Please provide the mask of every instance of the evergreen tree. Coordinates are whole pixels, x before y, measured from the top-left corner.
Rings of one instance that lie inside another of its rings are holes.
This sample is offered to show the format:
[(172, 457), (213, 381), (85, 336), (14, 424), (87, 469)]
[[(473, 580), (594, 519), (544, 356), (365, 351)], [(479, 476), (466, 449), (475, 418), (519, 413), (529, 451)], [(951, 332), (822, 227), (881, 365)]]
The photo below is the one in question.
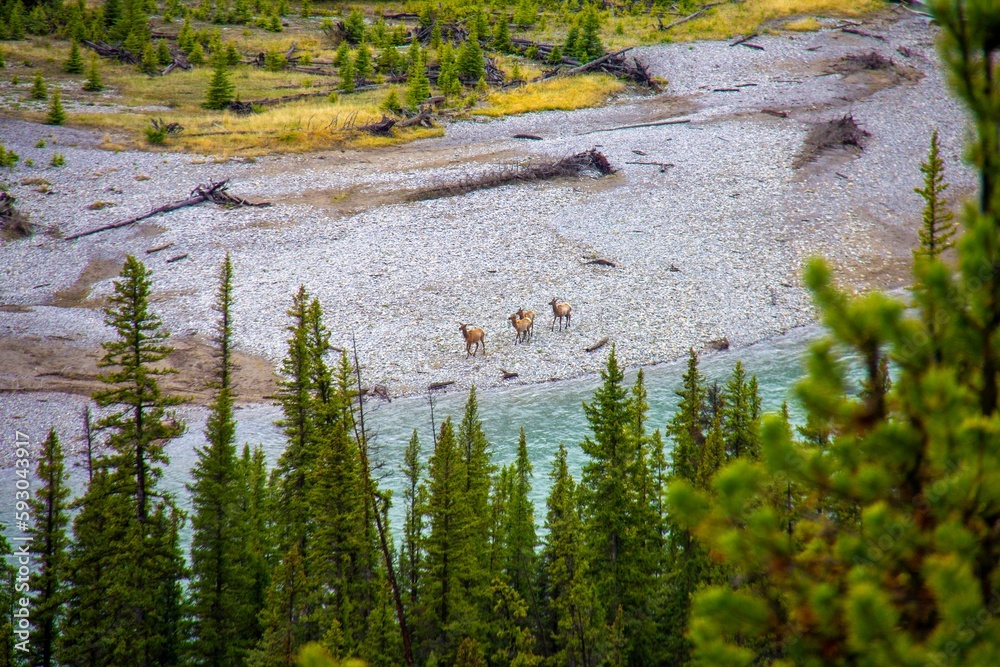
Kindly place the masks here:
[(79, 74), (83, 72), (84, 66), (80, 50), (78, 41), (74, 38), (71, 43), (71, 47), (69, 56), (64, 66), (65, 72), (71, 74)]
[[(272, 576), (265, 606), (261, 613), (263, 635), (256, 649), (250, 654), (247, 663), (250, 667), (292, 667), (296, 665), (299, 649), (306, 641), (309, 588), (298, 544), (293, 544), (277, 566)], [(336, 644), (336, 626), (328, 631), (327, 642)]]
[(475, 616), (475, 611), (464, 583), (476, 568), (479, 555), (472, 548), (475, 517), (465, 497), (466, 465), (463, 453), (456, 439), (450, 419), (446, 419), (441, 425), (434, 452), (429, 461), (427, 515), (429, 532), (425, 541), (426, 559), (421, 595), (425, 611), (425, 617), (422, 626), (422, 653), (426, 656), (432, 652), (447, 664), (450, 663)]
[(546, 60), (547, 63), (551, 65), (557, 66), (561, 64), (563, 56), (563, 51), (559, 44), (555, 44), (553, 48)]
[(231, 262), (228, 253), (221, 268), (215, 308), (219, 315), (215, 339), (218, 357), (215, 382), (218, 391), (206, 424), (207, 446), (197, 450), (198, 459), (192, 470), (192, 482), (187, 486), (192, 495), (191, 581), (193, 653), (197, 664), (217, 666), (239, 664), (250, 647), (247, 638), (241, 635), (241, 623), (247, 614), (245, 593), (249, 586), (242, 550), (247, 535), (240, 519), (240, 483), (235, 442), (235, 423), (231, 377), (233, 367), (231, 345), (232, 327), (231, 312), (233, 287)]
[(162, 39), (157, 40), (157, 53), (156, 57), (158, 66), (167, 67), (172, 63), (173, 58), (166, 40)]
[[(14, 607), (16, 593), (15, 586), (16, 569), (8, 561), (12, 551), (5, 532), (6, 527), (0, 523), (0, 611), (0, 665), (16, 665), (21, 653), (15, 646)], [(20, 635), (16, 639), (21, 640)]]
[(52, 94), (49, 103), (49, 109), (46, 118), (46, 124), (55, 125), (61, 125), (65, 122), (66, 116), (64, 109), (61, 102), (61, 98), (59, 89), (55, 89)]
[(568, 56), (572, 58), (581, 58), (579, 46), (579, 41), (580, 31), (578, 26), (575, 22), (569, 29), (562, 48), (563, 52)]
[(335, 52), (333, 60), (333, 65), (339, 68), (343, 67), (351, 57), (351, 53), (347, 41), (342, 41)]
[(457, 59), (458, 75), (463, 82), (474, 82), (479, 80), (485, 73), (482, 50), (479, 44), (478, 37), (475, 33), (471, 33), (459, 50)]
[(201, 43), (195, 42), (188, 53), (188, 59), (190, 63), (195, 66), (200, 66), (205, 64), (206, 60), (204, 49)]
[(364, 37), (365, 31), (364, 13), (359, 9), (352, 9), (344, 22), (345, 30), (344, 34), (346, 41), (352, 44), (360, 44)]
[(31, 550), (36, 567), (29, 579), (29, 586), (34, 595), (31, 600), (32, 637), (30, 644), (32, 664), (47, 667), (54, 665), (54, 650), (62, 614), (64, 584), (68, 541), (66, 531), (68, 521), (67, 506), (68, 490), (62, 446), (53, 428), (43, 444), (38, 460), (37, 475), (40, 485), (31, 504)]
[(492, 38), (491, 47), (496, 51), (503, 53), (509, 53), (513, 51), (513, 46), (511, 39), (508, 22), (506, 15), (501, 15), (498, 20), (494, 29)]
[[(763, 422), (761, 462), (733, 461), (718, 473), (713, 496), (682, 484), (670, 490), (670, 503), (676, 515), (734, 569), (742, 582), (765, 581), (736, 589), (728, 583), (703, 590), (696, 599), (691, 624), (696, 657), (707, 663), (745, 664), (780, 659), (787, 664), (986, 664), (1000, 653), (1000, 626), (992, 611), (1000, 568), (994, 526), (1000, 503), (992, 481), (1000, 470), (995, 444), (998, 417), (995, 336), (1000, 316), (995, 295), (1000, 276), (986, 268), (1000, 263), (996, 241), (1000, 218), (996, 189), (1000, 166), (995, 130), (1000, 89), (992, 72), (999, 44), (983, 26), (997, 24), (996, 4), (963, 0), (937, 0), (929, 4), (941, 29), (941, 52), (955, 90), (970, 112), (976, 132), (970, 152), (984, 189), (964, 213), (965, 234), (958, 244), (958, 273), (939, 262), (916, 262), (917, 313), (909, 313), (908, 304), (877, 293), (855, 298), (836, 289), (829, 267), (817, 260), (809, 264), (805, 276), (829, 333), (827, 339), (813, 346), (797, 395), (815, 422), (829, 427), (829, 446), (795, 444), (783, 415), (769, 417)], [(896, 374), (891, 390), (855, 395), (840, 355), (846, 348), (859, 358), (869, 387), (880, 387), (881, 359), (887, 355)], [(793, 484), (794, 522), (787, 521), (768, 502), (773, 480), (780, 477)], [(943, 315), (936, 342), (924, 328), (922, 311), (932, 304)], [(856, 506), (858, 518), (826, 510), (832, 502)], [(766, 644), (745, 641), (749, 637), (767, 638)]]
[(362, 42), (355, 53), (354, 68), (355, 76), (364, 83), (372, 74), (373, 70), (371, 51), (366, 42)]
[(579, 35), (575, 41), (575, 48), (576, 56), (585, 62), (593, 60), (604, 54), (604, 48), (599, 36), (600, 18), (594, 5), (590, 3), (581, 15), (579, 23), (580, 27)]
[(550, 606), (548, 628), (553, 644), (551, 651), (553, 664), (593, 667), (602, 663), (604, 652), (603, 612), (597, 603), (596, 592), (589, 577), (589, 560), (583, 538), (583, 523), (576, 484), (568, 471), (566, 447), (560, 444), (550, 473), (551, 487), (547, 501), (546, 536), (542, 554), (542, 575), (545, 597)]
[(111, 368), (99, 377), (109, 387), (93, 395), (99, 406), (114, 408), (97, 425), (108, 433), (109, 453), (96, 463), (97, 470), (81, 502), (75, 522), (66, 628), (61, 635), (60, 663), (98, 664), (171, 665), (179, 663), (181, 651), (181, 581), (185, 573), (179, 546), (180, 515), (170, 496), (157, 488), (162, 466), (168, 463), (163, 444), (182, 433), (185, 426), (167, 409), (181, 400), (161, 393), (157, 378), (174, 370), (161, 364), (171, 350), (159, 319), (148, 307), (150, 287), (149, 271), (133, 257), (128, 255), (105, 312), (105, 323), (115, 329), (118, 339), (101, 344), (105, 351), (100, 367)]
[(402, 105), (397, 94), (395, 88), (389, 90), (389, 92), (380, 106), (380, 110), (394, 114), (398, 114), (402, 112)]
[(103, 7), (103, 16), (105, 25), (107, 28), (111, 28), (117, 24), (121, 17), (122, 13), (121, 3), (120, 0), (105, 0)]
[(534, 653), (535, 638), (527, 625), (527, 605), (516, 590), (500, 579), (493, 579), (492, 591), (494, 603), (491, 627), (495, 648), (491, 656), (493, 664), (520, 667), (534, 667), (542, 663), (542, 658)]
[(234, 98), (235, 88), (229, 79), (228, 66), (224, 54), (215, 54), (214, 61), (213, 74), (206, 95), (206, 100), (202, 107), (212, 110), (224, 110)]
[(241, 540), (240, 554), (242, 559), (241, 566), (245, 580), (244, 594), (241, 600), (243, 613), (236, 636), (247, 641), (249, 645), (256, 645), (263, 632), (260, 621), (261, 613), (264, 607), (269, 586), (272, 555), (272, 526), (268, 516), (272, 509), (267, 481), (267, 469), (263, 448), (259, 445), (251, 452), (250, 447), (245, 445), (237, 470), (238, 505), (237, 509)]
[(400, 580), (407, 593), (406, 603), (411, 613), (416, 608), (419, 598), (418, 594), (423, 564), (423, 512), (427, 491), (422, 482), (423, 466), (421, 462), (421, 450), (417, 433), (415, 429), (404, 454), (404, 462), (401, 470), (406, 480), (406, 486), (403, 492), (404, 513), (403, 544), (400, 556)]
[(48, 96), (46, 84), (40, 70), (35, 75), (30, 93), (30, 98), (36, 100), (46, 100)]
[(356, 74), (354, 68), (354, 61), (349, 56), (339, 68), (339, 75), (341, 79), (340, 88), (345, 92), (349, 93), (354, 91)]
[(98, 64), (98, 59), (96, 54), (92, 54), (90, 64), (88, 71), (87, 78), (82, 87), (84, 91), (93, 92), (100, 92), (103, 88), (103, 84), (101, 80)]
[(923, 224), (919, 231), (920, 247), (914, 251), (915, 256), (936, 259), (945, 251), (954, 246), (954, 237), (957, 231), (953, 213), (948, 210), (948, 204), (943, 194), (949, 185), (944, 181), (944, 165), (939, 153), (940, 147), (936, 129), (932, 134), (927, 161), (922, 164), (920, 169), (924, 176), (924, 187), (913, 190), (924, 199)]
[(438, 53), (439, 69), (437, 84), (442, 93), (448, 97), (456, 97), (461, 94), (462, 88), (461, 83), (458, 78), (457, 67), (454, 52), (450, 44), (446, 43), (441, 46)]
[(16, 0), (10, 6), (7, 20), (8, 24), (7, 28), (10, 39), (15, 41), (24, 39), (25, 33), (25, 29), (24, 6), (21, 0)]
[(156, 47), (149, 41), (144, 47), (142, 53), (142, 58), (139, 67), (140, 71), (150, 76), (158, 75), (160, 65)]
[(410, 51), (410, 66), (407, 77), (407, 89), (406, 98), (407, 106), (414, 109), (418, 108), (421, 103), (430, 96), (430, 88), (422, 53), (418, 43), (415, 39)]
[(721, 414), (725, 436), (725, 443), (727, 458), (741, 458), (758, 459), (760, 455), (759, 421), (759, 398), (757, 394), (755, 378), (748, 381), (741, 362), (737, 360), (731, 378), (727, 383), (724, 403)]

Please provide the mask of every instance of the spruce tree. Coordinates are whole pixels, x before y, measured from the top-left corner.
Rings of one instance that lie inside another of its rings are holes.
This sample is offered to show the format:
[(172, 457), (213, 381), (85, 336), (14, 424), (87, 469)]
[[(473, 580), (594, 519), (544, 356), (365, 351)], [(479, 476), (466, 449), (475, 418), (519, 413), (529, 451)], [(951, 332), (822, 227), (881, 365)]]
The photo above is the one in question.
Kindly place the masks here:
[(93, 92), (100, 92), (103, 88), (103, 84), (101, 80), (98, 64), (98, 56), (92, 53), (87, 78), (82, 87), (84, 91)]
[(156, 48), (151, 41), (144, 46), (142, 53), (142, 58), (139, 67), (140, 71), (150, 76), (154, 76), (159, 73), (160, 69), (159, 57)]
[(168, 67), (173, 61), (173, 56), (168, 45), (167, 40), (161, 39), (157, 41), (157, 49), (156, 54), (157, 64), (161, 67)]
[(414, 40), (414, 45), (410, 51), (410, 65), (407, 77), (407, 86), (406, 101), (409, 108), (415, 109), (430, 96), (430, 85), (427, 76), (422, 53), (418, 42)]
[(112, 410), (97, 423), (107, 434), (109, 453), (96, 463), (97, 470), (82, 500), (74, 525), (74, 539), (66, 629), (62, 634), (61, 662), (88, 661), (87, 656), (114, 656), (114, 664), (173, 665), (181, 659), (181, 581), (185, 573), (179, 546), (180, 515), (171, 496), (157, 488), (162, 466), (169, 462), (164, 453), (165, 442), (181, 434), (185, 427), (168, 408), (181, 400), (161, 393), (157, 378), (174, 370), (159, 363), (172, 351), (158, 316), (149, 310), (150, 272), (133, 257), (127, 255), (120, 279), (116, 281), (105, 311), (105, 323), (116, 331), (117, 339), (101, 344), (105, 352), (99, 365), (107, 370), (98, 377), (109, 387), (94, 394), (97, 404)]
[(553, 643), (550, 652), (554, 664), (592, 667), (603, 663), (605, 636), (603, 613), (590, 577), (588, 551), (583, 539), (584, 533), (577, 486), (568, 471), (567, 452), (564, 445), (560, 445), (550, 473), (551, 487), (547, 500), (546, 531), (545, 543), (542, 552), (542, 576), (545, 598), (550, 608), (547, 626)]
[(476, 82), (484, 75), (485, 71), (483, 61), (483, 54), (479, 43), (477, 34), (472, 33), (460, 47), (457, 58), (458, 76), (464, 82)]
[(251, 452), (249, 445), (245, 445), (237, 467), (238, 478), (237, 482), (238, 520), (241, 538), (241, 566), (245, 580), (244, 596), (241, 600), (243, 613), (236, 636), (255, 646), (262, 636), (260, 617), (266, 601), (266, 596), (269, 585), (273, 547), (272, 542), (273, 522), (269, 517), (273, 509), (267, 479), (267, 467), (263, 448), (259, 445)]
[(373, 70), (371, 51), (366, 42), (362, 42), (355, 53), (354, 68), (355, 76), (364, 83), (372, 74)]
[[(309, 588), (298, 544), (293, 544), (285, 554), (273, 572), (264, 608), (261, 613), (262, 637), (256, 648), (250, 654), (247, 661), (248, 667), (292, 667), (296, 665), (299, 649), (307, 642)], [(327, 643), (335, 643), (336, 627), (331, 627)]]
[(46, 124), (55, 125), (61, 125), (65, 122), (66, 116), (61, 100), (60, 91), (56, 88), (52, 94), (49, 103), (49, 109), (46, 118)]
[(355, 84), (356, 74), (354, 68), (354, 61), (349, 57), (347, 57), (339, 68), (339, 75), (341, 79), (340, 89), (348, 93), (353, 92), (355, 88)]
[(29, 586), (34, 595), (31, 599), (32, 638), (30, 643), (32, 664), (47, 667), (54, 665), (55, 645), (63, 612), (63, 588), (66, 575), (66, 563), (68, 543), (66, 528), (68, 523), (67, 500), (69, 495), (62, 446), (53, 428), (42, 445), (36, 472), (40, 485), (31, 504), (31, 551), (34, 555), (35, 570), (29, 578)]
[(232, 266), (228, 253), (221, 267), (215, 308), (219, 315), (215, 337), (218, 358), (214, 381), (217, 391), (206, 425), (207, 446), (197, 450), (198, 459), (191, 472), (192, 482), (187, 485), (192, 497), (191, 585), (193, 653), (197, 664), (219, 666), (240, 663), (249, 647), (248, 638), (241, 636), (241, 622), (245, 618), (246, 592), (250, 586), (241, 549), (247, 536), (240, 520), (240, 483), (235, 442), (235, 424), (232, 383)]
[(64, 67), (65, 72), (71, 74), (79, 74), (83, 72), (84, 66), (80, 50), (78, 40), (72, 39), (70, 53)]
[(741, 362), (737, 361), (734, 367), (733, 373), (726, 387), (724, 404), (721, 413), (724, 429), (727, 458), (741, 458), (758, 459), (760, 455), (759, 418), (759, 398), (757, 394), (755, 378), (748, 380)]
[(491, 47), (496, 51), (502, 53), (509, 53), (513, 50), (507, 17), (502, 14), (498, 20), (492, 36)]
[(42, 75), (41, 71), (37, 71), (33, 80), (32, 87), (29, 95), (32, 100), (46, 100), (48, 96), (46, 84)]
[(580, 18), (580, 28), (579, 35), (575, 41), (575, 55), (583, 61), (591, 61), (603, 55), (604, 49), (599, 36), (600, 18), (593, 4), (587, 6)]
[(957, 231), (953, 213), (949, 210), (947, 200), (943, 197), (948, 185), (944, 180), (944, 164), (939, 154), (940, 150), (937, 129), (932, 134), (927, 160), (919, 167), (924, 176), (924, 187), (913, 190), (925, 200), (922, 220), (923, 224), (919, 231), (920, 247), (914, 251), (914, 256), (936, 259), (945, 251), (954, 246), (954, 237)]
[[(812, 347), (796, 395), (815, 422), (830, 426), (829, 446), (796, 444), (782, 414), (763, 420), (761, 462), (733, 461), (718, 473), (713, 495), (681, 484), (669, 492), (675, 514), (749, 584), (736, 589), (729, 582), (702, 590), (695, 601), (691, 623), (696, 658), (709, 663), (743, 664), (780, 658), (788, 664), (988, 664), (1000, 651), (995, 591), (1000, 571), (995, 529), (1000, 503), (993, 480), (1000, 472), (995, 443), (999, 419), (995, 345), (1000, 309), (994, 297), (1000, 278), (990, 267), (1000, 265), (996, 240), (1000, 221), (996, 191), (1000, 167), (995, 128), (1000, 91), (992, 71), (999, 45), (985, 26), (997, 24), (996, 4), (962, 0), (937, 0), (929, 4), (941, 29), (940, 48), (953, 87), (968, 109), (975, 130), (970, 151), (983, 191), (964, 211), (965, 236), (957, 242), (958, 272), (938, 262), (916, 263), (917, 313), (902, 301), (879, 293), (856, 297), (836, 289), (830, 269), (817, 259), (804, 272), (829, 336)], [(869, 387), (880, 386), (881, 360), (886, 355), (895, 370), (892, 389), (856, 395), (841, 358), (846, 349), (858, 359)], [(794, 522), (788, 522), (768, 503), (773, 480), (780, 477), (794, 485)], [(921, 318), (930, 304), (942, 314), (938, 340), (932, 340)], [(859, 518), (826, 510), (831, 502), (856, 505)], [(749, 637), (767, 637), (766, 645), (745, 641)]]
[(103, 7), (103, 15), (105, 26), (109, 28), (113, 27), (120, 19), (122, 14), (121, 1), (119, 0), (105, 0)]
[(229, 78), (228, 67), (224, 54), (215, 54), (213, 65), (213, 74), (206, 95), (206, 100), (202, 107), (212, 110), (224, 110), (234, 98), (235, 89)]
[(400, 575), (401, 585), (406, 589), (408, 610), (412, 613), (418, 602), (418, 594), (423, 566), (423, 512), (427, 491), (422, 481), (423, 469), (419, 439), (415, 429), (404, 454), (404, 462), (401, 467), (406, 483), (403, 493), (404, 520), (402, 549), (400, 555)]
[(16, 568), (8, 562), (12, 551), (6, 536), (6, 527), (0, 522), (0, 608), (3, 612), (0, 616), (0, 664), (7, 665), (16, 665), (23, 653), (15, 648), (15, 630), (13, 613), (16, 593), (15, 586)]
[(530, 497), (532, 486), (532, 466), (528, 453), (525, 433), (522, 426), (520, 433), (515, 464), (513, 468), (514, 475), (510, 498), (508, 502), (507, 525), (505, 532), (505, 547), (506, 553), (504, 566), (506, 578), (510, 585), (527, 604), (537, 607), (534, 590), (536, 569), (535, 556), (535, 548), (537, 543), (533, 507)]

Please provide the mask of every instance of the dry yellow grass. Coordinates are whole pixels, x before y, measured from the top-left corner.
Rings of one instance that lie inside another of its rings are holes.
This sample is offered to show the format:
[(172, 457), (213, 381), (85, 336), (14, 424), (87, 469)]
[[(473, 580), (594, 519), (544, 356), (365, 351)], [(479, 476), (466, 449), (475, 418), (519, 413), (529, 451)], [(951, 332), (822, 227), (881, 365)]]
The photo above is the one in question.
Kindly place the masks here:
[(807, 17), (787, 22), (782, 25), (782, 29), (799, 32), (809, 32), (819, 30), (822, 26), (819, 20), (814, 17)]
[(488, 106), (474, 110), (472, 114), (492, 117), (546, 110), (569, 110), (597, 106), (606, 102), (609, 97), (624, 90), (625, 86), (623, 82), (607, 75), (586, 75), (575, 77), (558, 77), (546, 81), (534, 82), (515, 89), (493, 93), (487, 97)]
[(747, 0), (743, 3), (722, 5), (712, 9), (703, 16), (675, 28), (668, 32), (669, 37), (676, 41), (686, 41), (698, 39), (725, 39), (738, 35), (758, 31), (767, 24), (787, 17), (810, 16), (857, 17), (885, 7), (885, 0)]

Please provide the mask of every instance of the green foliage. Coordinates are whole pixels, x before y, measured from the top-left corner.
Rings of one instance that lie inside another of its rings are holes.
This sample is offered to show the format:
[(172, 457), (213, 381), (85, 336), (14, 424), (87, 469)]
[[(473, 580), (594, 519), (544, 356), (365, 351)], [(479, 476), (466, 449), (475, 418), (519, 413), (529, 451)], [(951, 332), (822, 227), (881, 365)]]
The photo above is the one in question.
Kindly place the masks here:
[(477, 81), (484, 76), (485, 72), (482, 51), (477, 36), (474, 32), (462, 45), (458, 51), (457, 62), (457, 72), (460, 79), (465, 82), (470, 82)]
[(513, 23), (521, 29), (532, 27), (537, 23), (539, 16), (539, 7), (535, 0), (520, 0), (517, 5), (513, 15)]
[(61, 102), (60, 90), (56, 89), (52, 94), (49, 103), (49, 109), (46, 118), (46, 124), (55, 125), (61, 125), (65, 122), (66, 114)]
[(365, 81), (373, 74), (373, 67), (371, 51), (366, 43), (362, 42), (355, 53), (354, 66), (355, 75), (360, 81)]
[[(164, 444), (184, 431), (184, 424), (167, 408), (181, 401), (161, 393), (157, 378), (175, 371), (161, 363), (171, 351), (158, 317), (149, 310), (150, 279), (148, 269), (129, 255), (105, 310), (105, 321), (117, 334), (116, 339), (101, 344), (105, 352), (99, 365), (106, 370), (99, 377), (108, 387), (94, 394), (97, 404), (110, 409), (96, 426), (106, 433), (108, 454), (100, 457), (74, 520), (74, 541), (70, 561), (66, 619), (60, 631), (59, 662), (63, 664), (102, 663), (114, 655), (116, 664), (147, 664), (174, 665), (180, 662), (181, 628), (181, 580), (185, 572), (178, 546), (181, 517), (170, 496), (159, 489), (157, 483), (168, 460), (164, 453)], [(132, 618), (129, 624), (119, 623), (118, 618)]]
[(944, 251), (954, 246), (954, 237), (957, 231), (953, 213), (949, 210), (947, 200), (943, 197), (948, 185), (944, 180), (944, 165), (939, 153), (938, 133), (935, 129), (932, 135), (927, 160), (921, 166), (921, 171), (924, 175), (924, 187), (914, 189), (925, 201), (922, 227), (919, 231), (920, 247), (914, 251), (915, 257), (925, 257), (936, 260)]
[(160, 67), (167, 67), (174, 61), (168, 45), (167, 40), (161, 39), (157, 41), (157, 62)]
[(64, 66), (64, 72), (71, 74), (79, 74), (83, 72), (84, 66), (78, 42), (74, 39), (71, 44), (70, 54)]
[(556, 43), (553, 48), (546, 60), (547, 63), (551, 65), (557, 65), (561, 64), (563, 56), (563, 52), (561, 46)]
[(511, 53), (513, 50), (507, 18), (505, 15), (501, 15), (498, 19), (492, 36), (491, 47), (496, 51), (503, 53)]
[(351, 57), (350, 49), (346, 41), (342, 41), (336, 51), (333, 60), (334, 67), (343, 67)]
[(142, 58), (139, 67), (140, 71), (150, 76), (154, 76), (160, 73), (160, 61), (156, 49), (150, 41), (144, 46)]
[(0, 143), (0, 168), (13, 168), (19, 159), (19, 155), (11, 150), (8, 149)]
[(53, 664), (55, 645), (62, 614), (62, 601), (69, 545), (66, 530), (69, 518), (67, 510), (69, 491), (62, 447), (56, 432), (53, 428), (43, 443), (39, 455), (36, 474), (40, 484), (30, 504), (31, 524), (30, 535), (32, 539), (30, 550), (34, 556), (35, 569), (27, 581), (34, 595), (31, 599), (31, 613), (32, 635), (29, 643), (32, 663), (46, 665)]
[(354, 67), (354, 60), (348, 57), (339, 68), (339, 74), (341, 81), (339, 86), (341, 90), (347, 93), (353, 92), (355, 88), (356, 73)]
[(312, 14), (312, 4), (310, 0), (303, 0), (301, 5), (300, 14), (302, 18), (310, 18)]
[(34, 75), (32, 86), (29, 95), (30, 99), (37, 100), (45, 100), (48, 98), (47, 87), (42, 74), (40, 70)]
[(287, 66), (287, 60), (283, 52), (276, 49), (270, 49), (265, 54), (265, 70), (273, 72), (278, 72), (284, 70)]
[(354, 44), (360, 44), (364, 37), (365, 31), (364, 13), (359, 9), (353, 9), (348, 15), (344, 22), (344, 36), (347, 42)]
[(0, 616), (0, 655), (0, 663), (8, 665), (15, 665), (18, 659), (15, 646), (15, 631), (13, 613), (15, 598), (15, 578), (17, 574), (16, 569), (10, 562), (11, 547), (5, 536), (5, 526), (0, 523), (0, 608), (9, 611)]
[(210, 110), (224, 110), (234, 98), (235, 88), (229, 78), (228, 66), (224, 54), (218, 54), (215, 58), (213, 73), (206, 95), (206, 100), (203, 107)]
[(395, 75), (401, 73), (404, 69), (405, 62), (402, 56), (395, 47), (388, 46), (382, 49), (379, 55), (377, 65), (379, 72), (386, 74)]
[(206, 64), (206, 58), (204, 49), (201, 44), (196, 42), (193, 45), (188, 55), (188, 59), (191, 64), (195, 66), (200, 66)]
[(3, 50), (4, 49), (0, 48), (0, 69), (2, 69), (6, 68), (6, 62), (4, 57)]
[(451, 45), (446, 43), (442, 45), (439, 51), (439, 69), (437, 85), (441, 91), (445, 96), (454, 98), (460, 96), (462, 91), (462, 84), (458, 77), (457, 65), (454, 53)]
[(7, 33), (10, 39), (15, 40), (19, 40), (24, 39), (25, 33), (25, 25), (24, 6), (21, 0), (16, 0), (10, 5), (7, 20)]
[(599, 36), (600, 22), (600, 17), (594, 5), (588, 5), (580, 17), (579, 23), (580, 29), (579, 35), (575, 41), (574, 55), (585, 62), (593, 60), (604, 54), (604, 48)]
[(50, 24), (49, 17), (42, 4), (36, 4), (27, 17), (26, 26), (28, 33), (34, 35), (43, 36), (48, 34), (50, 30)]
[(427, 76), (422, 52), (417, 41), (414, 41), (409, 54), (410, 65), (407, 77), (407, 84), (406, 103), (409, 108), (418, 108), (421, 103), (430, 96), (430, 85)]
[(167, 135), (167, 131), (165, 126), (157, 125), (150, 125), (145, 128), (144, 132), (148, 143), (152, 145), (162, 145), (165, 143)]
[(395, 114), (402, 113), (403, 108), (395, 89), (391, 88), (380, 106), (380, 110)]
[(226, 64), (230, 67), (234, 67), (240, 64), (242, 60), (241, 56), (236, 46), (235, 42), (229, 40), (226, 44), (224, 57)]
[(86, 92), (100, 92), (104, 87), (100, 75), (98, 63), (98, 58), (96, 54), (92, 54), (88, 71), (87, 78), (82, 87)]
[(65, 165), (65, 157), (62, 153), (58, 152), (54, 152), (52, 156), (50, 164), (54, 167), (60, 167)]

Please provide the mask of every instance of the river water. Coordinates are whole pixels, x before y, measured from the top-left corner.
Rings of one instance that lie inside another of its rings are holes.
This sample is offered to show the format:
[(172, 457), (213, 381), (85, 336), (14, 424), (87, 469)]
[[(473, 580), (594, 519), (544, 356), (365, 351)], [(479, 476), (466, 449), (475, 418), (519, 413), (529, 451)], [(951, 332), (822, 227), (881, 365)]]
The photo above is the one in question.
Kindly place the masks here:
[[(493, 461), (498, 467), (514, 460), (520, 427), (524, 427), (534, 471), (533, 499), (536, 504), (536, 519), (541, 523), (552, 460), (560, 442), (566, 444), (571, 471), (577, 478), (585, 458), (578, 443), (589, 433), (582, 407), (600, 383), (598, 376), (572, 380), (483, 391), (478, 393), (480, 414), (493, 454)], [(817, 326), (808, 326), (742, 349), (708, 353), (702, 357), (700, 367), (707, 380), (724, 384), (737, 360), (742, 360), (748, 374), (757, 375), (764, 411), (776, 411), (787, 400), (793, 421), (800, 421), (801, 414), (794, 400), (794, 385), (803, 374), (802, 358), (810, 343), (821, 333)], [(382, 463), (379, 472), (381, 486), (394, 492), (395, 501), (390, 517), (395, 530), (401, 525), (403, 477), (399, 471), (405, 449), (414, 429), (418, 431), (425, 462), (433, 446), (429, 397), (425, 396), (396, 399), (389, 403), (374, 398), (366, 403), (366, 425)], [(3, 424), (3, 448), (10, 451), (15, 428), (28, 434), (34, 444), (44, 438), (51, 424), (69, 449), (78, 450), (82, 429), (81, 411), (86, 398), (61, 394), (24, 395), (0, 395), (0, 420)], [(180, 410), (189, 425), (185, 434), (167, 444), (170, 464), (164, 468), (162, 484), (186, 510), (190, 505), (190, 496), (185, 486), (196, 458), (196, 448), (203, 446), (206, 409), (191, 407)], [(648, 430), (662, 429), (674, 412), (687, 362), (686, 358), (645, 369), (649, 408)], [(284, 446), (284, 437), (274, 422), (281, 417), (280, 407), (269, 404), (242, 405), (236, 413), (238, 443), (262, 444), (270, 466), (275, 464)], [(16, 477), (8, 451), (0, 471), (0, 519), (9, 535), (17, 535), (13, 520)], [(455, 391), (434, 395), (434, 419), (438, 426), (447, 415), (460, 422), (467, 393)], [(79, 455), (72, 455), (71, 484), (75, 494), (82, 493), (85, 479)], [(626, 374), (626, 383), (634, 383), (635, 371)]]

